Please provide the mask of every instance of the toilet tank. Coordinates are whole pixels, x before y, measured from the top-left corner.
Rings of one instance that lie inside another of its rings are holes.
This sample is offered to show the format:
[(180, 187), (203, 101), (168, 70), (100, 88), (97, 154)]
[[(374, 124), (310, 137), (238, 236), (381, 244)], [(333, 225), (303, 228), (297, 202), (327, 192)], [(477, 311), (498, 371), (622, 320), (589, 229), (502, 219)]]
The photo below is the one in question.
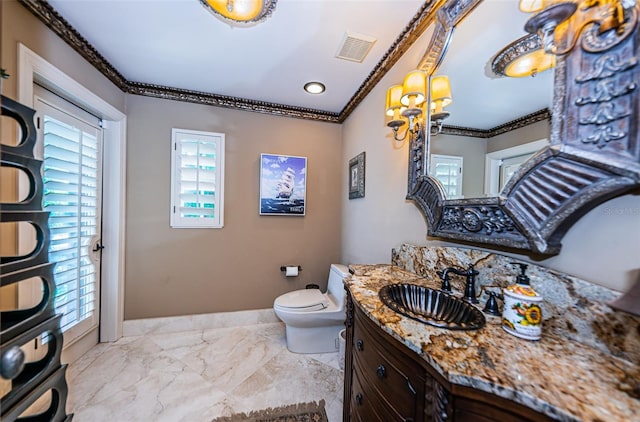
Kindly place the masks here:
[(337, 301), (339, 305), (344, 305), (345, 293), (343, 279), (349, 275), (348, 267), (346, 265), (338, 264), (331, 264), (328, 282), (327, 293), (331, 294)]

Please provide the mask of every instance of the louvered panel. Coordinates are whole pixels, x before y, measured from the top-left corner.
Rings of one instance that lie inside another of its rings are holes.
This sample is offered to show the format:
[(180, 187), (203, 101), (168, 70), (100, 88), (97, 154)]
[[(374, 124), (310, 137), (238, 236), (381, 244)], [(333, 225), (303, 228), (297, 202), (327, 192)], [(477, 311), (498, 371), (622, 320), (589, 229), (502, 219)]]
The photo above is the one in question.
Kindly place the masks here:
[[(553, 191), (549, 192), (549, 197), (553, 199), (559, 206), (563, 202), (567, 200), (571, 195), (564, 190), (557, 189)], [(546, 183), (544, 182), (542, 176), (538, 179), (530, 179), (531, 184), (532, 188), (537, 189), (535, 190), (544, 192), (546, 189)]]
[(424, 212), (429, 223), (429, 229), (432, 230), (432, 225), (436, 222), (437, 218), (433, 211), (440, 208), (440, 204), (441, 200), (444, 196), (444, 192), (437, 190), (434, 184), (423, 179), (418, 182), (418, 187), (414, 193), (414, 200), (420, 205)]
[(563, 180), (571, 186), (573, 186), (577, 189), (580, 189), (600, 179), (602, 175), (600, 172), (594, 172), (592, 168), (583, 167), (581, 164), (574, 162), (570, 162), (560, 159), (550, 161), (547, 166), (543, 166), (539, 171), (546, 171), (553, 177)]
[(509, 195), (509, 199), (504, 206), (514, 213), (524, 217), (536, 229), (540, 229), (551, 219), (556, 215), (561, 208), (572, 201), (574, 197), (610, 175), (601, 170), (587, 167), (580, 163), (560, 158), (554, 158), (546, 161), (533, 171), (530, 176), (525, 179), (514, 188)]
[(527, 180), (528, 184), (528, 189), (532, 196), (534, 201), (537, 201), (537, 198), (545, 197), (549, 200), (545, 202), (539, 202), (540, 206), (544, 208), (543, 212), (553, 212), (553, 210), (565, 200), (569, 197), (567, 195), (559, 196), (555, 193), (559, 191), (549, 191), (545, 189), (544, 185), (539, 184), (533, 179)]
[(87, 255), (92, 238), (97, 232), (97, 225), (96, 221), (98, 200), (98, 145), (96, 136), (45, 114), (44, 121), (44, 169), (45, 191), (43, 201), (44, 206), (51, 214), (52, 238), (50, 252), (50, 260), (58, 263), (54, 272), (57, 287), (55, 297), (56, 311), (63, 314), (61, 326), (64, 332), (82, 321), (93, 313), (95, 300), (95, 288), (89, 285), (96, 282), (94, 265), (90, 261)]
[(179, 210), (181, 218), (216, 218), (215, 199), (216, 183), (215, 179), (216, 171), (216, 146), (214, 142), (188, 140), (180, 143), (181, 155), (179, 159), (180, 163), (180, 190), (179, 197), (180, 205)]
[(529, 186), (526, 186), (526, 188), (522, 188), (515, 192), (513, 196), (521, 203), (523, 208), (527, 210), (528, 214), (534, 216), (539, 220), (544, 220), (551, 214), (553, 210), (551, 206), (543, 206), (546, 195), (544, 196), (537, 197), (529, 190)]

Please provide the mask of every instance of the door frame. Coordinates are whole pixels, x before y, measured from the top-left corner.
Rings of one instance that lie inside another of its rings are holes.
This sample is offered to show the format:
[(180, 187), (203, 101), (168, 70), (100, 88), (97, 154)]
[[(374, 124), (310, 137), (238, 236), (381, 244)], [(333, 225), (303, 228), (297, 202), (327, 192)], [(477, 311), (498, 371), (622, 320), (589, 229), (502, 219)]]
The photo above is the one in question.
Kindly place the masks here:
[(532, 153), (534, 153), (549, 145), (549, 139), (545, 138), (530, 142), (520, 145), (488, 153), (485, 156), (485, 181), (484, 192), (485, 196), (490, 197), (498, 196), (501, 190), (499, 187), (499, 182), (500, 166), (503, 159), (510, 157)]
[(102, 252), (102, 286), (100, 294), (100, 342), (112, 342), (121, 338), (124, 316), (125, 222), (126, 188), (126, 115), (70, 77), (21, 43), (18, 43), (18, 101), (33, 108), (33, 90), (34, 80), (45, 83), (78, 104), (97, 114), (103, 121), (103, 179), (110, 182), (103, 185), (102, 238), (105, 248)]

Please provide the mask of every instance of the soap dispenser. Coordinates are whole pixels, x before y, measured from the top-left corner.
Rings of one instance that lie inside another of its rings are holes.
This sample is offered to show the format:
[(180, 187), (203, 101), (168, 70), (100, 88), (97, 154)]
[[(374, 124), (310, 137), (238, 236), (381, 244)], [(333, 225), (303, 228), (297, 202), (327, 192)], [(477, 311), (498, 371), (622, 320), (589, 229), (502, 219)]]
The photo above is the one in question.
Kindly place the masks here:
[(517, 275), (515, 284), (504, 289), (504, 302), (502, 318), (502, 326), (504, 330), (513, 335), (528, 340), (539, 340), (541, 337), (542, 325), (542, 314), (540, 306), (543, 299), (530, 285), (530, 281), (526, 273), (528, 265), (523, 263), (512, 263), (520, 266), (520, 274)]

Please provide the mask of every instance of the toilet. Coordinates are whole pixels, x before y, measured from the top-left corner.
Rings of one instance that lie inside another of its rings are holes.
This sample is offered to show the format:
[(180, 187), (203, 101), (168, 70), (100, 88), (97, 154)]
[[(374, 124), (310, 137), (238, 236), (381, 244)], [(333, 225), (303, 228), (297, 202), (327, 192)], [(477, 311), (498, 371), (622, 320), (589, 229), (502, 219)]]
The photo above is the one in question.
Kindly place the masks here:
[(279, 319), (285, 323), (287, 348), (293, 353), (316, 353), (337, 352), (339, 348), (339, 332), (343, 329), (346, 316), (345, 305), (345, 294), (343, 279), (349, 275), (347, 266), (339, 264), (331, 264), (327, 292), (323, 293), (318, 289), (308, 289), (292, 291), (276, 298), (274, 302), (274, 310)]

